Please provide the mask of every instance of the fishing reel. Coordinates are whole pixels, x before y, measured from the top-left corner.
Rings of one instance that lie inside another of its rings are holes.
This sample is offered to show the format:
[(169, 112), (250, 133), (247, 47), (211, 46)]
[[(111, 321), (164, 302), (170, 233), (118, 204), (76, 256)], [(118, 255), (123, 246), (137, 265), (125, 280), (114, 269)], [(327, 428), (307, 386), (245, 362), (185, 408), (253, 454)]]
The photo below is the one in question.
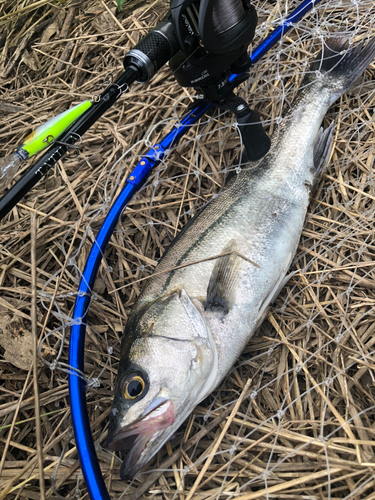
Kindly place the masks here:
[(192, 87), (202, 96), (202, 100), (218, 108), (231, 111), (236, 115), (241, 137), (246, 149), (248, 160), (253, 161), (257, 160), (266, 154), (270, 146), (270, 139), (264, 131), (258, 113), (252, 111), (243, 99), (233, 93), (233, 89), (240, 82), (238, 77), (234, 86), (231, 82), (231, 75), (243, 75), (242, 81), (246, 81), (251, 63), (248, 53), (248, 48), (254, 36), (257, 23), (257, 14), (249, 0), (171, 0), (169, 13), (165, 19), (143, 39), (125, 56), (124, 63), (125, 69), (136, 68), (138, 82), (147, 82), (168, 61), (178, 83), (184, 87)]
[(181, 50), (170, 60), (170, 65), (178, 82), (181, 86), (197, 88), (203, 91), (208, 100), (215, 101), (225, 98), (225, 93), (224, 89), (229, 72), (238, 74), (248, 70), (250, 66), (250, 60), (247, 53), (248, 47), (254, 36), (257, 20), (257, 15), (254, 7), (246, 0), (203, 0), (199, 1), (187, 0), (171, 0), (171, 17)]

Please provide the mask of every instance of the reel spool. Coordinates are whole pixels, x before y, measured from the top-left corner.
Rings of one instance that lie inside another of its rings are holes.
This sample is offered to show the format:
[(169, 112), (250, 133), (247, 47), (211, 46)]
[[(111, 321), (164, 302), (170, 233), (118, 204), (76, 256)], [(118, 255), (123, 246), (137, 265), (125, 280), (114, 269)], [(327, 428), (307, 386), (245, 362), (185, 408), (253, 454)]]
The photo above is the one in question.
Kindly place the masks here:
[[(246, 71), (250, 65), (247, 49), (254, 36), (257, 20), (257, 15), (255, 9), (248, 0), (171, 0), (171, 15), (177, 40), (181, 49), (170, 61), (170, 66), (173, 71), (178, 82), (181, 86), (198, 88), (202, 91), (204, 87), (219, 84), (229, 71), (237, 74)], [(210, 96), (206, 95), (209, 100), (216, 100), (214, 95)]]

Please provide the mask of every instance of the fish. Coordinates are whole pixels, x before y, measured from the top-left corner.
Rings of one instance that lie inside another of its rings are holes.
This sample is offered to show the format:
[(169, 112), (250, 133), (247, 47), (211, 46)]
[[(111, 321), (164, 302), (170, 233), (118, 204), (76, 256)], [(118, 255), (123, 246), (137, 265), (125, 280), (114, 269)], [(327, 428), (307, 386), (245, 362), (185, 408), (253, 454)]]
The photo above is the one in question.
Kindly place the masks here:
[(224, 379), (250, 339), (267, 315), (269, 307), (285, 284), (299, 242), (311, 196), (321, 173), (328, 164), (333, 144), (333, 124), (323, 131), (322, 122), (329, 107), (350, 88), (375, 57), (375, 39), (349, 47), (348, 38), (337, 34), (324, 42), (322, 50), (306, 72), (293, 104), (271, 139), (271, 147), (267, 155), (255, 164), (242, 166), (214, 199), (192, 218), (165, 252), (143, 289), (129, 316), (122, 339), (118, 373), (110, 418), (107, 446), (110, 450), (127, 452), (120, 470), (121, 479), (131, 479), (139, 472), (181, 425), (197, 404), (209, 395)]

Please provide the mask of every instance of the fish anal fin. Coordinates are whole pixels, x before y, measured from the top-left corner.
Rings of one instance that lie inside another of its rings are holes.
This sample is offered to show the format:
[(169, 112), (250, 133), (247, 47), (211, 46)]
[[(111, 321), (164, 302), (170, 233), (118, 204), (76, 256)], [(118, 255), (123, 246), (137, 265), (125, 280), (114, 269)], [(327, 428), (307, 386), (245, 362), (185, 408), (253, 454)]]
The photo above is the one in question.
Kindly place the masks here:
[(206, 310), (217, 306), (223, 308), (225, 314), (227, 314), (235, 302), (237, 289), (241, 274), (241, 268), (243, 264), (243, 260), (238, 254), (236, 242), (233, 238), (225, 247), (222, 252), (223, 256), (217, 258), (209, 282), (207, 290), (207, 301)]

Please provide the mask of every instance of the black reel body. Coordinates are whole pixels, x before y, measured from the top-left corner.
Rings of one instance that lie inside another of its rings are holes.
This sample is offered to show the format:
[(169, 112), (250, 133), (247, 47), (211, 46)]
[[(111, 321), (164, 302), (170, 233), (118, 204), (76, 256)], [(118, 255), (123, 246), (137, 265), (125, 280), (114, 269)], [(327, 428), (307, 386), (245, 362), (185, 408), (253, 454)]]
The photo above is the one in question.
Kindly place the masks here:
[(169, 63), (177, 80), (182, 86), (198, 88), (202, 90), (222, 81), (228, 71), (239, 73), (247, 70), (251, 64), (246, 50), (254, 36), (257, 20), (255, 8), (247, 2), (239, 0), (171, 0), (171, 15), (177, 39), (181, 48), (180, 52), (175, 55)]
[[(248, 54), (248, 47), (254, 36), (257, 23), (257, 15), (254, 7), (250, 4), (250, 0), (171, 0), (171, 17), (180, 50), (170, 61), (170, 66), (179, 84), (184, 87), (192, 87), (203, 95), (203, 99), (222, 109), (232, 111), (237, 117), (239, 131), (246, 150), (248, 160), (253, 161), (258, 160), (268, 152), (270, 145), (270, 139), (264, 131), (258, 113), (252, 111), (244, 100), (234, 95), (233, 91), (234, 87), (230, 82), (229, 77), (230, 73), (240, 75), (245, 73), (244, 80), (251, 64)], [(240, 82), (237, 77), (235, 86)]]
[(146, 82), (168, 61), (179, 84), (184, 87), (192, 87), (202, 95), (204, 100), (219, 108), (229, 110), (236, 115), (242, 140), (245, 146), (248, 159), (252, 161), (259, 159), (269, 150), (270, 142), (261, 125), (259, 115), (250, 109), (244, 100), (234, 95), (233, 90), (242, 79), (238, 77), (233, 85), (228, 78), (230, 74), (242, 75), (245, 80), (251, 63), (248, 53), (248, 48), (254, 36), (257, 23), (257, 14), (249, 0), (171, 0), (169, 15), (160, 23), (125, 56), (124, 65), (126, 69), (131, 68), (137, 72), (137, 81)]

